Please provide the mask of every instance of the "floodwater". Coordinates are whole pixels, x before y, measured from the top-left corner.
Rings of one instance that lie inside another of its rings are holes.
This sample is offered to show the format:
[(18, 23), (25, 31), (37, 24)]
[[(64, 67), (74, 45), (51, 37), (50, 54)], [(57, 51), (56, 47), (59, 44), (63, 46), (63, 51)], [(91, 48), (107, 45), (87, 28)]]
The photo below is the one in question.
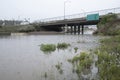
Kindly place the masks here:
[[(88, 34), (84, 34), (86, 35), (34, 35), (10, 36), (0, 36), (0, 80), (78, 80), (78, 78), (77, 74), (71, 72), (73, 67), (67, 60), (78, 54), (82, 51), (87, 51), (94, 48), (98, 46), (98, 41), (100, 38), (99, 36), (95, 36)], [(57, 50), (54, 52), (47, 54), (45, 54), (40, 50), (40, 46), (42, 43), (47, 44), (47, 43), (54, 44), (61, 43), (63, 42), (70, 43), (71, 45), (68, 49), (64, 50)], [(60, 63), (61, 64), (61, 68), (63, 72), (64, 73), (60, 73), (55, 66), (56, 65)], [(78, 47), (78, 50), (75, 54), (74, 47)]]

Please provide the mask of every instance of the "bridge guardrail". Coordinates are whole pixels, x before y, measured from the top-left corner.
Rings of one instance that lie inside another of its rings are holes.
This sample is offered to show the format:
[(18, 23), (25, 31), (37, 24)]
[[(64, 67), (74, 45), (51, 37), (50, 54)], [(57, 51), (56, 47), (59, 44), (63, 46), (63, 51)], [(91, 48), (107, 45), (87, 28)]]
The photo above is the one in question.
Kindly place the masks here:
[[(103, 15), (110, 13), (120, 13), (120, 7), (117, 8), (107, 9), (95, 11), (88, 12), (76, 14), (71, 15), (67, 15), (66, 14), (65, 19), (68, 19), (81, 18), (85, 17), (89, 14), (94, 14), (98, 13), (100, 16)], [(46, 23), (47, 22), (48, 23), (52, 21), (53, 23), (53, 21), (64, 20), (64, 16), (60, 16), (58, 17), (48, 18), (40, 20), (40, 22), (45, 22)]]

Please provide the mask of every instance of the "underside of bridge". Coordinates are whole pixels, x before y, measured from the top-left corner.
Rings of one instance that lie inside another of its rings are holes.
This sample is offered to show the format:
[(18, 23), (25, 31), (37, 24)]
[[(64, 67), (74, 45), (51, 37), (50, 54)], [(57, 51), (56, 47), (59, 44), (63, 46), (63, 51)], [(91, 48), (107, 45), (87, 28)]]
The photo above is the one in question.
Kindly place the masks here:
[(58, 32), (63, 31), (65, 31), (66, 28), (68, 30), (65, 32), (70, 32), (72, 35), (72, 33), (77, 34), (75, 33), (80, 34), (84, 34), (84, 26), (87, 25), (97, 25), (99, 22), (99, 20), (89, 21), (84, 20), (80, 21), (74, 21), (76, 20), (72, 21), (67, 21), (57, 22), (51, 23), (53, 22), (49, 23), (46, 23), (41, 25), (41, 27), (48, 31), (60, 31)]
[(62, 28), (58, 26), (42, 26), (40, 27), (44, 28), (45, 31), (52, 31), (61, 32), (62, 30)]

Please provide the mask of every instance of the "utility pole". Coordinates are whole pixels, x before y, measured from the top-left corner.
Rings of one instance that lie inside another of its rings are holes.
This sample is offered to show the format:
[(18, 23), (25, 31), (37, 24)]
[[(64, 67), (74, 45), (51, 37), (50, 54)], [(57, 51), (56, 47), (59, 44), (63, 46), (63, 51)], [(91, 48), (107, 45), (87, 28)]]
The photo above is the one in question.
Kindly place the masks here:
[(64, 19), (65, 21), (66, 9), (66, 3), (71, 2), (67, 0), (68, 1), (64, 1)]
[[(67, 0), (68, 1), (64, 1), (64, 21), (65, 21), (66, 9), (66, 3), (71, 2)], [(68, 27), (66, 21), (65, 24), (65, 28), (66, 26), (68, 31)]]

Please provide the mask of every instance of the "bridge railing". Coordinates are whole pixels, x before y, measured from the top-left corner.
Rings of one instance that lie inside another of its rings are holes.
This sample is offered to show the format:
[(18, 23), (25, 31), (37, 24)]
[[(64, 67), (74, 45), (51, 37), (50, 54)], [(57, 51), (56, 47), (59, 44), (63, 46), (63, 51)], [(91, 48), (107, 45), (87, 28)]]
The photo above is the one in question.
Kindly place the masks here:
[(101, 15), (105, 15), (111, 13), (120, 13), (120, 7), (117, 8), (107, 9), (95, 11), (88, 12), (76, 14), (70, 15), (66, 15), (65, 17), (63, 16), (56, 17), (43, 19), (39, 21), (45, 23), (54, 22), (62, 20), (66, 19), (64, 20), (71, 19), (80, 18), (84, 18), (89, 14), (94, 14), (98, 13), (101, 17)]

